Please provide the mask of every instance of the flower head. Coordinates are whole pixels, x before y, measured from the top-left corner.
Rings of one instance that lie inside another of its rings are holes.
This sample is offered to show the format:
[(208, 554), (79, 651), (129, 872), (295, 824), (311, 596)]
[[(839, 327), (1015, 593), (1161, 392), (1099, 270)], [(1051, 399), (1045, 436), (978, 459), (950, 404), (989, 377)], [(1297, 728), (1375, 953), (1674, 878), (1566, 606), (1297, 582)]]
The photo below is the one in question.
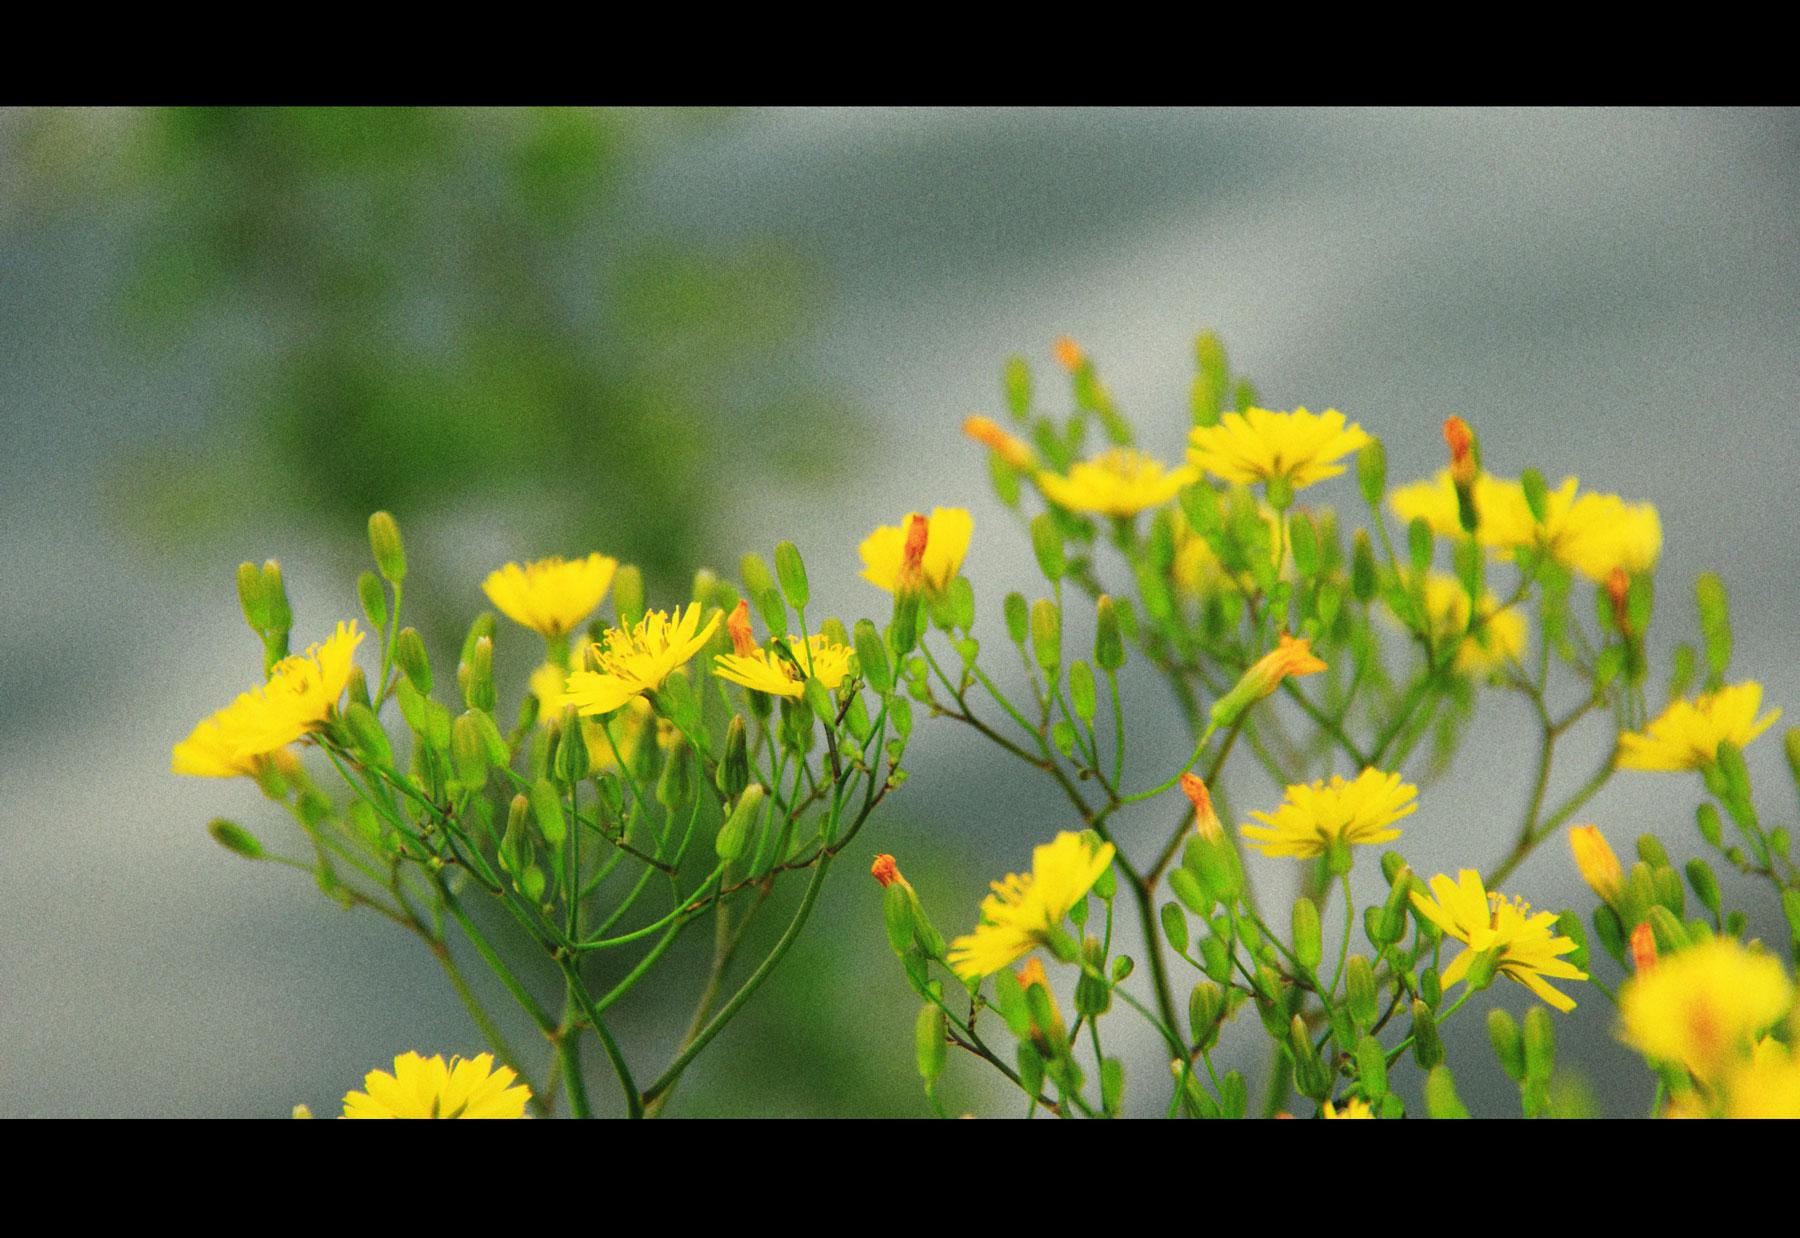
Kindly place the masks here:
[(607, 630), (603, 642), (589, 647), (598, 670), (572, 672), (568, 677), (561, 705), (575, 707), (582, 716), (611, 714), (633, 698), (658, 689), (672, 672), (689, 662), (709, 640), (721, 620), (716, 611), (702, 629), (700, 625), (701, 604), (693, 603), (683, 612), (650, 611), (635, 625)]
[(1455, 484), (1470, 485), (1475, 479), (1477, 467), (1474, 433), (1468, 422), (1458, 416), (1451, 416), (1443, 423), (1443, 434), (1452, 456), (1450, 473)]
[[(1654, 567), (1661, 550), (1661, 526), (1657, 510), (1650, 504), (1628, 504), (1617, 495), (1598, 493), (1578, 494), (1578, 479), (1566, 477), (1557, 489), (1546, 492), (1542, 522), (1532, 513), (1521, 482), (1498, 479), (1482, 472), (1473, 477), (1472, 496), (1480, 521), (1475, 537), (1479, 543), (1498, 553), (1524, 547), (1536, 547), (1552, 559), (1602, 583), (1618, 568), (1631, 575)], [(1390, 494), (1390, 506), (1403, 521), (1422, 517), (1433, 532), (1445, 537), (1463, 537), (1455, 480), (1451, 471), (1442, 471), (1433, 480), (1400, 487)]]
[(1334, 462), (1368, 444), (1369, 435), (1334, 409), (1317, 415), (1301, 407), (1291, 412), (1278, 412), (1252, 407), (1241, 413), (1226, 413), (1217, 425), (1192, 429), (1188, 457), (1190, 464), (1228, 481), (1250, 484), (1280, 479), (1296, 490), (1342, 473), (1345, 466)]
[(1714, 937), (1660, 958), (1655, 967), (1630, 978), (1620, 991), (1621, 1037), (1651, 1059), (1681, 1064), (1701, 1080), (1716, 1080), (1748, 1056), (1758, 1037), (1788, 1011), (1795, 993), (1779, 961), (1727, 937)]
[(242, 740), (256, 698), (246, 693), (230, 705), (198, 723), (188, 737), (173, 747), (171, 772), (192, 776), (213, 777), (256, 776), (262, 759), (261, 755), (240, 755)]
[(1199, 476), (1199, 470), (1191, 466), (1169, 470), (1157, 460), (1139, 451), (1122, 447), (1109, 450), (1095, 460), (1075, 463), (1066, 476), (1047, 472), (1037, 474), (1036, 481), (1048, 499), (1069, 510), (1123, 518), (1165, 504)]
[(1727, 1085), (1726, 1116), (1733, 1119), (1800, 1119), (1800, 1059), (1791, 1048), (1765, 1036), (1755, 1047), (1750, 1063), (1733, 1073)]
[(870, 873), (884, 890), (897, 882), (905, 889), (911, 889), (910, 885), (899, 870), (894, 855), (883, 853), (877, 855), (871, 866)]
[(1624, 876), (1620, 861), (1599, 829), (1592, 824), (1572, 827), (1569, 837), (1575, 863), (1583, 878), (1603, 902), (1611, 903), (1617, 898), (1624, 886)]
[(1782, 711), (1776, 708), (1758, 719), (1762, 696), (1761, 684), (1748, 680), (1690, 700), (1676, 700), (1642, 732), (1620, 735), (1618, 764), (1620, 768), (1661, 771), (1698, 770), (1714, 764), (1720, 743), (1728, 740), (1742, 749), (1780, 719)]
[[(972, 539), (973, 519), (965, 508), (933, 508), (928, 524), (928, 539), (920, 566), (923, 590), (933, 595), (942, 593), (958, 573)], [(891, 593), (901, 584), (908, 540), (917, 513), (911, 513), (900, 525), (879, 527), (859, 545), (859, 554), (864, 565), (863, 578)]]
[(851, 648), (834, 643), (822, 634), (814, 634), (802, 645), (795, 637), (777, 640), (774, 652), (756, 648), (748, 655), (720, 655), (715, 658), (714, 675), (753, 690), (790, 698), (798, 698), (804, 694), (804, 683), (809, 674), (829, 690), (836, 690), (848, 676)]
[(517, 1075), (509, 1067), (495, 1067), (493, 1054), (481, 1054), (472, 1059), (453, 1058), (447, 1064), (441, 1055), (426, 1059), (413, 1051), (395, 1057), (393, 1074), (373, 1070), (365, 1076), (364, 1091), (352, 1091), (345, 1096), (343, 1118), (354, 1119), (521, 1119), (532, 1093), (523, 1085), (513, 1086)]
[(1325, 1102), (1322, 1109), (1322, 1114), (1325, 1119), (1374, 1119), (1375, 1115), (1367, 1101), (1357, 1096), (1348, 1100), (1342, 1109), (1336, 1108), (1332, 1102)]
[(1426, 578), (1424, 594), (1425, 609), (1434, 645), (1458, 642), (1455, 669), (1470, 674), (1482, 674), (1521, 659), (1527, 650), (1528, 628), (1526, 620), (1516, 607), (1502, 610), (1498, 597), (1484, 589), (1481, 599), (1481, 621), (1471, 630), (1469, 625), (1470, 607), (1468, 591), (1460, 580), (1447, 574), (1433, 573)]
[(1240, 826), (1240, 833), (1267, 856), (1307, 858), (1323, 855), (1335, 844), (1380, 844), (1401, 836), (1392, 823), (1417, 811), (1417, 787), (1402, 782), (1400, 775), (1369, 768), (1349, 782), (1340, 776), (1287, 787), (1283, 804), (1273, 813), (1252, 812), (1263, 826)]
[(955, 939), (947, 958), (958, 977), (971, 981), (1004, 969), (1043, 942), (1111, 865), (1115, 850), (1111, 843), (1095, 844), (1081, 834), (1063, 831), (1052, 842), (1034, 848), (1032, 872), (1012, 875), (991, 884), (993, 892), (982, 902), (981, 921), (972, 934)]
[(172, 769), (178, 773), (217, 777), (255, 772), (255, 759), (283, 748), (325, 723), (334, 712), (354, 670), (353, 653), (364, 636), (355, 621), (339, 622), (332, 637), (274, 665), (265, 684), (238, 697), (232, 704), (202, 722), (173, 752)]
[(1414, 889), (1411, 897), (1414, 908), (1447, 935), (1467, 944), (1467, 948), (1442, 972), (1441, 981), (1446, 988), (1462, 980), (1480, 956), (1493, 954), (1495, 974), (1506, 975), (1561, 1012), (1575, 1008), (1575, 1001), (1548, 983), (1549, 979), (1587, 980), (1587, 974), (1560, 957), (1578, 948), (1570, 938), (1555, 934), (1557, 916), (1548, 912), (1532, 913), (1529, 903), (1486, 891), (1479, 873), (1465, 868), (1454, 882), (1443, 874), (1430, 879), (1431, 899)]
[(618, 566), (618, 560), (592, 552), (583, 559), (567, 560), (557, 556), (520, 565), (512, 562), (488, 575), (482, 587), (488, 598), (506, 617), (551, 639), (566, 636), (589, 617), (599, 605), (610, 586)]

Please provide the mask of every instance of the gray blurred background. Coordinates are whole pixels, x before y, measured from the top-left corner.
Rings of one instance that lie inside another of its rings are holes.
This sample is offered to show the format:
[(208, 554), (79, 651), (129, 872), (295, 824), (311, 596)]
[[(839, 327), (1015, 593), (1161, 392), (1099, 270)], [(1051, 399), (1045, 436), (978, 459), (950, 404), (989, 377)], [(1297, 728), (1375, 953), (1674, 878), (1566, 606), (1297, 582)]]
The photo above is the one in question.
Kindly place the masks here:
[[(807, 556), (816, 597), (845, 618), (885, 613), (886, 599), (857, 578), (859, 537), (914, 507), (969, 505), (978, 531), (967, 566), (992, 640), (1006, 590), (1033, 590), (1028, 542), (990, 494), (983, 455), (957, 429), (969, 411), (998, 411), (1000, 365), (1015, 351), (1033, 361), (1043, 405), (1068, 407), (1048, 346), (1061, 333), (1080, 340), (1153, 451), (1180, 453), (1195, 331), (1214, 326), (1272, 408), (1336, 406), (1386, 439), (1396, 481), (1439, 468), (1443, 416), (1469, 417), (1496, 472), (1532, 467), (1659, 506), (1666, 538), (1653, 651), (1693, 635), (1692, 577), (1712, 567), (1732, 590), (1738, 675), (1761, 678), (1771, 705), (1800, 702), (1793, 397), (1800, 374), (1800, 129), (1792, 112), (1247, 112), (217, 113), (0, 112), (0, 596), (0, 1115), (283, 1115), (299, 1100), (322, 1112), (397, 1051), (475, 1052), (479, 1039), (427, 954), (375, 916), (337, 911), (299, 874), (235, 860), (204, 834), (216, 814), (281, 839), (282, 824), (249, 784), (171, 777), (168, 748), (257, 673), (259, 650), (238, 616), (231, 575), (239, 559), (282, 558), (304, 642), (351, 614), (368, 510), (395, 510), (414, 550), (418, 620), (441, 658), (477, 606), (481, 576), (506, 559), (596, 548), (645, 563), (658, 597), (684, 596), (686, 574), (791, 537)], [(913, 1007), (860, 864), (834, 878), (806, 940), (677, 1093), (675, 1114), (924, 1114), (910, 1048)], [(862, 837), (897, 856), (946, 933), (967, 930), (984, 886), (1070, 822), (1052, 788), (941, 723), (921, 727), (910, 780)], [(1523, 702), (1492, 696), (1452, 774), (1430, 787), (1400, 846), (1416, 869), (1492, 864), (1516, 830), (1535, 744)], [(1625, 774), (1585, 810), (1623, 853), (1644, 829), (1691, 857), (1697, 778)], [(1582, 1007), (1557, 1023), (1564, 1059), (1613, 1115), (1645, 1111), (1650, 1079), (1612, 1040), (1606, 1000), (1575, 985)], [(698, 954), (620, 1016), (625, 1050), (653, 1070), (692, 1002)], [(1479, 1112), (1518, 1112), (1477, 1017), (1445, 1029), (1464, 1098)], [(1591, 906), (1556, 838), (1508, 882), (1541, 907)], [(1185, 749), (1174, 712), (1143, 684), (1129, 783)], [(1134, 1108), (1159, 1109), (1168, 1077), (1158, 1046), (1125, 1010), (1110, 1037), (1129, 1054)], [(1765, 817), (1792, 821), (1793, 791), (1774, 734), (1749, 751)], [(943, 1092), (951, 1111), (1016, 1112), (972, 1061), (954, 1061)], [(1552, 795), (1586, 777), (1604, 737), (1578, 731)], [(1260, 1087), (1259, 1034), (1247, 1014), (1226, 1055)], [(1167, 804), (1117, 826), (1127, 847), (1160, 841)], [(1768, 893), (1728, 882), (1766, 935), (1778, 932)], [(531, 656), (516, 636), (501, 669), (520, 679)], [(1292, 881), (1290, 868), (1258, 865), (1264, 889)], [(1245, 776), (1235, 800), (1253, 807), (1269, 792)], [(1350, 505), (1346, 482), (1313, 494)]]

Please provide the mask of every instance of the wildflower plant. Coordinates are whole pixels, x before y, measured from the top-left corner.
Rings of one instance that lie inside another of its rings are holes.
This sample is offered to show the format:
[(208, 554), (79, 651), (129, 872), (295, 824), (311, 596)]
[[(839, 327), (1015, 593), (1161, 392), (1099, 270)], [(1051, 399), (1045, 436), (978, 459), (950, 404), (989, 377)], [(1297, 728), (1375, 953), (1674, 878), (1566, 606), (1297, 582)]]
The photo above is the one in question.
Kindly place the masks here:
[[(1730, 682), (1731, 632), (1723, 584), (1699, 579), (1699, 642), (1678, 644), (1665, 678), (1646, 653), (1663, 531), (1653, 506), (1546, 480), (1448, 417), (1442, 474), (1390, 490), (1383, 441), (1343, 411), (1269, 410), (1207, 333), (1198, 338), (1185, 455), (1171, 462), (1146, 449), (1084, 350), (1058, 342), (1073, 408), (1048, 413), (1023, 359), (1005, 369), (1005, 420), (978, 414), (963, 422), (1042, 577), (1042, 589), (999, 600), (1002, 640), (976, 637), (979, 589), (962, 571), (976, 531), (967, 509), (942, 505), (873, 530), (858, 547), (877, 617), (811, 622), (808, 572), (794, 544), (743, 557), (735, 583), (701, 571), (689, 598), (650, 606), (637, 568), (602, 555), (503, 566), (485, 588), (512, 626), (478, 615), (450, 675), (436, 674), (418, 632), (400, 625), (406, 562), (396, 526), (379, 512), (369, 526), (377, 569), (358, 582), (371, 666), (353, 661), (365, 632), (353, 621), (297, 658), (279, 566), (240, 568), (239, 599), (263, 647), (263, 677), (174, 749), (177, 773), (251, 778), (293, 817), (308, 854), (275, 855), (241, 825), (215, 821), (213, 834), (238, 855), (306, 870), (336, 902), (370, 908), (423, 940), (444, 967), (491, 1052), (458, 1063), (407, 1055), (346, 1100), (347, 1116), (428, 1116), (593, 1111), (580, 1051), (591, 1038), (610, 1067), (623, 1114), (655, 1115), (691, 1063), (752, 998), (806, 926), (833, 861), (857, 844), (881, 893), (887, 942), (920, 1006), (913, 1043), (928, 1102), (940, 1114), (951, 1060), (996, 1073), (1033, 1114), (1118, 1117), (1130, 1096), (1170, 1116), (1467, 1117), (1439, 1030), (1503, 979), (1536, 999), (1522, 1022), (1491, 1007), (1488, 1035), (1528, 1117), (1580, 1112), (1555, 1070), (1556, 1020), (1601, 1017), (1647, 1060), (1654, 1113), (1687, 1116), (1800, 1116), (1793, 953), (1800, 948), (1800, 883), (1788, 832), (1759, 811), (1742, 751), (1778, 720), (1753, 680)], [(906, 773), (915, 720), (972, 735), (1053, 788), (1065, 811), (1042, 825), (1028, 862), (978, 895), (919, 890), (863, 830)], [(1535, 723), (1537, 752), (1525, 803), (1464, 827), (1431, 810), (1477, 707), (1513, 697)], [(670, 979), (658, 965), (683, 930), (705, 921), (717, 946), (688, 1031), (649, 1075), (622, 1052), (607, 1024), (612, 1007)], [(1693, 780), (1699, 853), (1677, 870), (1660, 840), (1644, 834), (1629, 870), (1581, 811), (1619, 775)], [(1535, 907), (1512, 880), (1527, 857), (1559, 834), (1598, 903), (1588, 913)], [(491, 968), (546, 1041), (537, 1056), (516, 1052), (459, 970), (460, 938)], [(1770, 883), (1790, 940), (1750, 941), (1747, 912), (1726, 906), (1714, 863)], [(1109, 1046), (1116, 1017), (1143, 1022), (1165, 1048), (1170, 1073), (1133, 1081)], [(739, 959), (745, 927), (778, 887), (804, 887), (790, 923), (758, 962)], [(1144, 757), (1145, 691), (1171, 694), (1181, 714), (1185, 760)], [(1411, 831), (1444, 832), (1471, 852), (1455, 873), (1415, 874), (1399, 849)], [(1220, 1042), (1239, 1028), (1266, 1041), (1260, 1081), (1221, 1067)], [(538, 667), (522, 700), (501, 707), (492, 665), (523, 648)], [(496, 913), (511, 918), (536, 952), (527, 976), (483, 926)], [(1556, 756), (1577, 733), (1605, 753), (1591, 773), (1569, 779)], [(609, 987), (596, 982), (599, 953), (633, 960)], [(1379, 897), (1358, 902), (1357, 865), (1379, 868)], [(1404, 1088), (1395, 1068), (1410, 1055), (1424, 1079)], [(1787, 731), (1787, 754), (1800, 782), (1800, 730)]]

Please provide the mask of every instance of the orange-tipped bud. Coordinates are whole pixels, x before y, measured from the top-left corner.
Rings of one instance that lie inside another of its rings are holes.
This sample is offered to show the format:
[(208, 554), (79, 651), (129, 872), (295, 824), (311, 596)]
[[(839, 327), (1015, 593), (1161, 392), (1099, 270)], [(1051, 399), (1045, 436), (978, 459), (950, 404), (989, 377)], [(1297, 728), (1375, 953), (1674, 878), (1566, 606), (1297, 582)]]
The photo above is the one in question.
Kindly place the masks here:
[(1035, 983), (1049, 989), (1049, 981), (1041, 959), (1034, 955), (1015, 975), (1021, 989), (1026, 989)]
[(894, 856), (886, 853), (877, 855), (871, 867), (871, 874), (884, 889), (898, 881), (904, 883), (904, 879), (900, 873)]
[(963, 422), (963, 430), (967, 436), (984, 445), (997, 454), (1010, 466), (1020, 471), (1030, 471), (1036, 468), (1036, 457), (1030, 446), (1023, 441), (1009, 434), (993, 419), (978, 415), (971, 415)]
[(1629, 947), (1634, 969), (1639, 975), (1654, 969), (1657, 962), (1657, 953), (1653, 931), (1648, 921), (1638, 923), (1630, 935)]
[(1083, 350), (1071, 337), (1065, 336), (1058, 338), (1053, 347), (1054, 356), (1058, 363), (1073, 373), (1082, 366), (1086, 360)]
[(1576, 865), (1585, 881), (1604, 902), (1612, 903), (1624, 888), (1624, 877), (1621, 864), (1605, 838), (1595, 825), (1584, 825), (1571, 828), (1570, 843)]
[(898, 576), (898, 592), (920, 592), (924, 586), (923, 562), (929, 537), (929, 520), (925, 515), (915, 514), (910, 517), (904, 546), (902, 562)]
[(1443, 427), (1444, 436), (1451, 453), (1451, 473), (1453, 481), (1459, 486), (1471, 484), (1476, 476), (1475, 443), (1474, 432), (1467, 422), (1460, 417), (1452, 416), (1445, 420)]
[(1285, 632), (1280, 635), (1278, 646), (1249, 668), (1229, 693), (1215, 702), (1211, 713), (1214, 723), (1219, 726), (1233, 725), (1247, 708), (1274, 692), (1287, 677), (1309, 675), (1327, 670), (1327, 664), (1311, 652), (1309, 638), (1297, 638)]
[(1223, 835), (1221, 823), (1213, 807), (1209, 791), (1202, 779), (1190, 773), (1183, 773), (1179, 780), (1182, 791), (1194, 805), (1197, 832), (1208, 841), (1218, 841)]
[(727, 621), (727, 629), (736, 655), (742, 657), (750, 656), (756, 651), (757, 646), (749, 619), (748, 604), (746, 600), (740, 599)]
[(1631, 630), (1628, 601), (1630, 579), (1622, 567), (1614, 566), (1606, 581), (1605, 587), (1613, 609), (1615, 624), (1621, 634), (1630, 635)]

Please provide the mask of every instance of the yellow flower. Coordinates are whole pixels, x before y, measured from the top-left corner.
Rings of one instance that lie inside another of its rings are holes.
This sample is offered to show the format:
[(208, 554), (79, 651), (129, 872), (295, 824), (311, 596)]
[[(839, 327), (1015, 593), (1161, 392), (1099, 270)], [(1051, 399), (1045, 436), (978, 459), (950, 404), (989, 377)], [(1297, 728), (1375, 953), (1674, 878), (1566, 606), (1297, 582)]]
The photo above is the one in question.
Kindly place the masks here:
[(793, 637), (778, 641), (782, 649), (773, 652), (759, 648), (749, 655), (717, 655), (713, 674), (756, 691), (797, 699), (804, 694), (804, 682), (808, 672), (829, 690), (836, 690), (849, 674), (850, 648), (833, 642), (821, 633), (809, 637), (804, 648)]
[(1375, 1115), (1367, 1101), (1361, 1098), (1350, 1098), (1342, 1110), (1337, 1109), (1330, 1101), (1326, 1102), (1323, 1107), (1323, 1118), (1328, 1119), (1374, 1119)]
[(1569, 837), (1575, 863), (1584, 880), (1604, 902), (1611, 903), (1617, 898), (1625, 885), (1621, 863), (1602, 833), (1593, 824), (1572, 827)]
[(1038, 946), (1084, 896), (1112, 863), (1115, 848), (1109, 843), (1095, 845), (1078, 833), (1062, 832), (1050, 843), (1034, 848), (1032, 873), (1008, 875), (1003, 881), (991, 883), (993, 893), (983, 900), (980, 922), (972, 934), (955, 939), (947, 958), (959, 978), (972, 981), (1001, 970)]
[(173, 748), (172, 765), (173, 772), (201, 776), (223, 777), (255, 772), (256, 759), (286, 747), (329, 719), (352, 676), (354, 650), (364, 637), (355, 621), (338, 623), (333, 636), (275, 664), (265, 684), (238, 697), (231, 705), (198, 724), (188, 738)]
[(495, 1068), (493, 1055), (484, 1053), (468, 1060), (453, 1057), (447, 1065), (441, 1055), (426, 1059), (414, 1051), (395, 1057), (393, 1074), (374, 1070), (365, 1075), (364, 1091), (352, 1091), (344, 1097), (344, 1119), (521, 1119), (532, 1093), (523, 1085), (513, 1086), (516, 1073), (505, 1066)]
[(619, 563), (616, 559), (592, 552), (583, 559), (566, 561), (559, 556), (524, 564), (510, 563), (488, 575), (483, 587), (488, 598), (506, 617), (551, 639), (567, 635), (588, 618), (599, 605), (610, 586)]
[(567, 679), (562, 705), (575, 707), (582, 716), (605, 715), (618, 709), (633, 698), (658, 689), (672, 672), (689, 662), (712, 636), (721, 618), (716, 611), (702, 629), (700, 625), (701, 605), (693, 602), (685, 612), (650, 611), (634, 626), (607, 630), (603, 643), (589, 646), (598, 670), (572, 672)]
[(1516, 607), (1501, 610), (1498, 598), (1490, 591), (1483, 591), (1481, 605), (1483, 621), (1463, 640), (1468, 627), (1470, 610), (1468, 592), (1459, 579), (1445, 574), (1433, 573), (1426, 580), (1424, 601), (1433, 642), (1438, 645), (1452, 641), (1460, 641), (1455, 664), (1457, 669), (1467, 674), (1480, 674), (1499, 668), (1509, 661), (1519, 661), (1526, 652), (1528, 631), (1526, 620)]
[(1194, 428), (1190, 434), (1189, 463), (1228, 481), (1248, 484), (1282, 478), (1294, 491), (1342, 473), (1346, 466), (1333, 463), (1370, 442), (1369, 435), (1334, 409), (1317, 415), (1301, 407), (1288, 414), (1252, 407), (1241, 413), (1226, 413), (1216, 426)]
[(1308, 784), (1288, 785), (1283, 804), (1273, 813), (1251, 812), (1264, 826), (1243, 825), (1239, 832), (1267, 856), (1309, 858), (1324, 854), (1339, 839), (1345, 844), (1379, 844), (1401, 836), (1392, 823), (1417, 811), (1417, 787), (1403, 783), (1399, 774), (1367, 768), (1351, 782), (1338, 775)]
[[(1474, 479), (1473, 496), (1479, 520), (1476, 536), (1478, 543), (1497, 551), (1510, 550), (1513, 546), (1531, 544), (1535, 537), (1532, 519), (1519, 482), (1504, 481), (1481, 471)], [(1431, 481), (1422, 481), (1395, 488), (1389, 495), (1389, 505), (1404, 523), (1421, 517), (1436, 536), (1459, 539), (1467, 536), (1462, 527), (1456, 486), (1450, 470), (1442, 470)]]
[(1629, 979), (1620, 992), (1621, 1038), (1649, 1058), (1681, 1064), (1701, 1080), (1716, 1081), (1749, 1054), (1758, 1037), (1787, 1012), (1795, 994), (1780, 962), (1768, 955), (1753, 951), (1731, 938), (1715, 937), (1660, 958), (1655, 966)]
[[(1479, 522), (1475, 539), (1497, 553), (1520, 547), (1540, 547), (1552, 559), (1603, 583), (1616, 568), (1631, 574), (1654, 568), (1661, 550), (1661, 520), (1652, 504), (1628, 504), (1617, 495), (1598, 493), (1578, 494), (1578, 479), (1566, 477), (1558, 488), (1546, 493), (1544, 521), (1540, 522), (1532, 515), (1521, 483), (1478, 474), (1473, 491)], [(1430, 482), (1418, 482), (1393, 491), (1389, 504), (1403, 521), (1421, 517), (1440, 537), (1465, 537), (1460, 522), (1455, 485), (1450, 472), (1442, 471)]]
[(1800, 1119), (1800, 1062), (1791, 1049), (1766, 1036), (1756, 1045), (1750, 1064), (1733, 1073), (1727, 1088), (1726, 1116), (1733, 1119)]
[[(929, 521), (929, 533), (921, 567), (925, 590), (932, 595), (942, 593), (959, 571), (972, 539), (973, 519), (965, 508), (933, 508)], [(895, 592), (901, 574), (909, 528), (916, 513), (910, 513), (899, 525), (879, 527), (860, 544), (859, 553), (864, 565), (862, 577), (888, 592)]]
[(256, 776), (262, 756), (239, 754), (250, 711), (255, 705), (255, 697), (245, 693), (230, 705), (197, 724), (188, 737), (173, 747), (171, 770), (178, 774), (207, 777)]
[(1069, 510), (1123, 518), (1166, 503), (1199, 476), (1199, 470), (1191, 466), (1170, 470), (1148, 455), (1130, 448), (1114, 448), (1092, 461), (1076, 462), (1066, 476), (1045, 472), (1036, 475), (1036, 481), (1049, 500)]
[(1442, 973), (1441, 982), (1447, 988), (1463, 979), (1480, 955), (1497, 951), (1495, 973), (1506, 975), (1561, 1012), (1573, 1010), (1576, 1001), (1547, 983), (1548, 979), (1587, 980), (1589, 975), (1560, 957), (1576, 949), (1576, 942), (1554, 933), (1557, 917), (1549, 912), (1532, 913), (1529, 903), (1486, 891), (1478, 872), (1463, 868), (1454, 882), (1442, 874), (1431, 879), (1430, 888), (1435, 900), (1413, 890), (1412, 905), (1449, 936), (1466, 943), (1467, 947)]
[(1761, 704), (1762, 686), (1749, 680), (1691, 700), (1676, 700), (1642, 732), (1620, 735), (1619, 768), (1662, 771), (1699, 770), (1714, 763), (1720, 743), (1728, 740), (1742, 749), (1780, 719), (1782, 711), (1776, 708), (1759, 719), (1756, 715)]

